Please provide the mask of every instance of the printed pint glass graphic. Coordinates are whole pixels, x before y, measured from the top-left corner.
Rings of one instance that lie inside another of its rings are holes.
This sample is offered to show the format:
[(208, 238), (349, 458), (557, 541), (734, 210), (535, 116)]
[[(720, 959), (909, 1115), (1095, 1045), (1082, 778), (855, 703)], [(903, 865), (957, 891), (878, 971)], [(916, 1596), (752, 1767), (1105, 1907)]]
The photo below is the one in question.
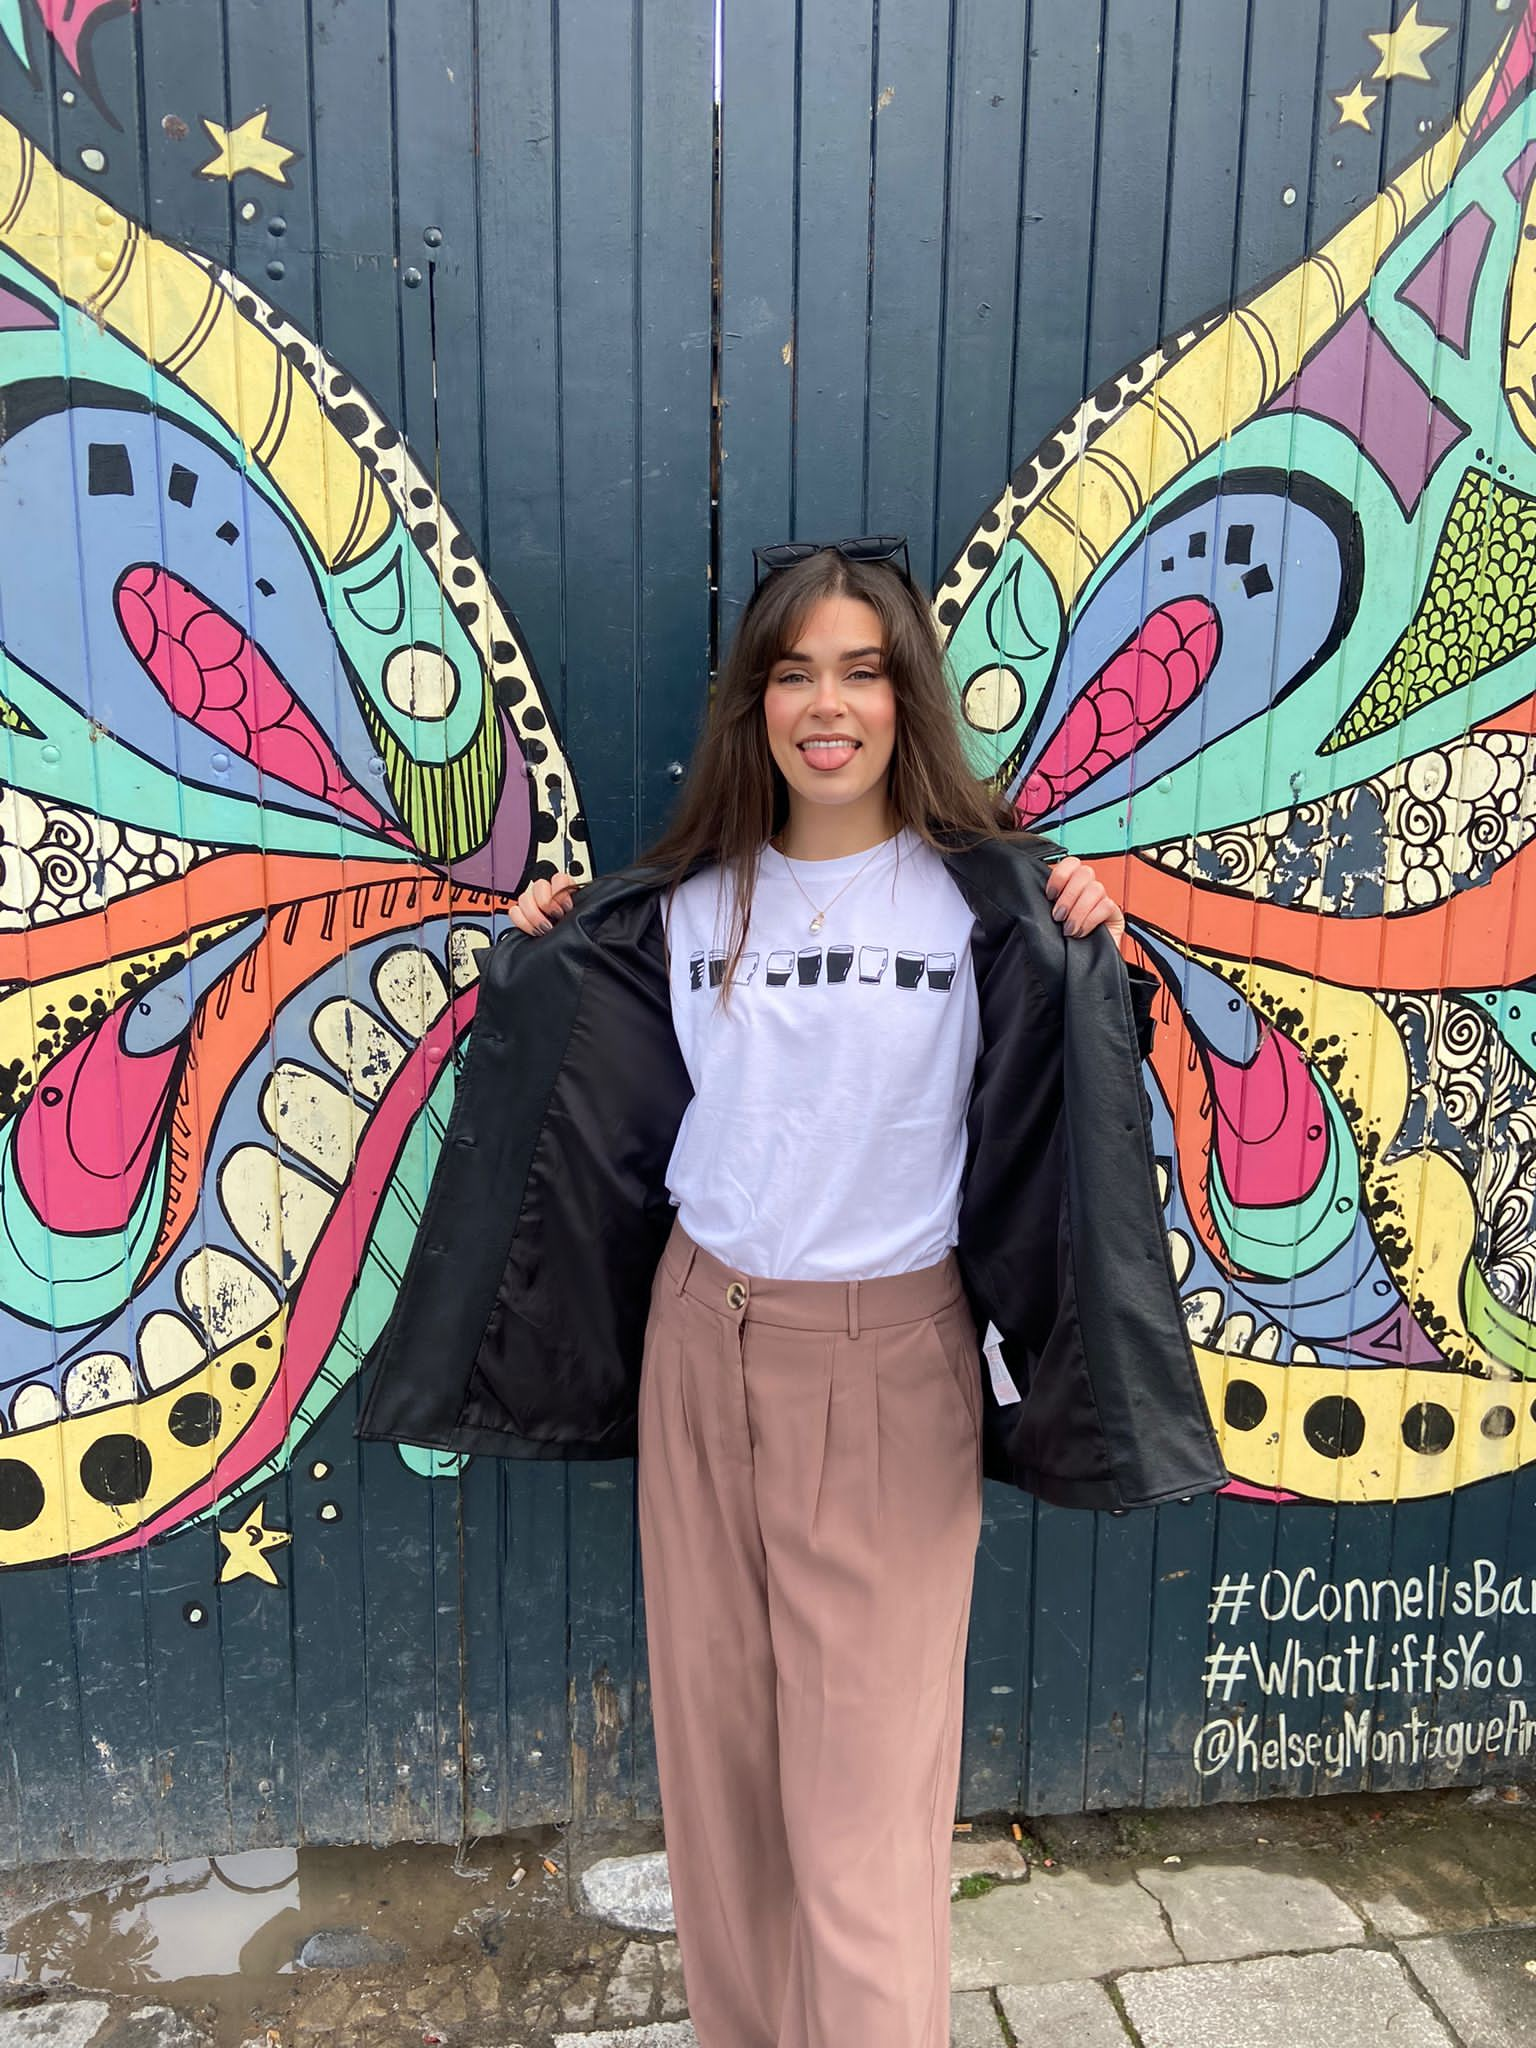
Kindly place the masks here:
[(926, 956), (927, 977), (929, 988), (946, 992), (952, 987), (957, 959), (952, 952), (931, 953)]
[(888, 961), (888, 949), (876, 946), (862, 946), (859, 950), (859, 978), (861, 982), (874, 983), (882, 980)]

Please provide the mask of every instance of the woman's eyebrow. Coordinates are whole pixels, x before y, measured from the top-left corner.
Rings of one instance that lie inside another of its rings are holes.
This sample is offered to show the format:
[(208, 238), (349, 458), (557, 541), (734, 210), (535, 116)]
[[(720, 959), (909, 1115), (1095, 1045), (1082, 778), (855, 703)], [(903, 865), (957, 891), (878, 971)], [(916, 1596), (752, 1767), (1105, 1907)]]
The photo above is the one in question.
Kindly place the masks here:
[[(843, 651), (837, 658), (844, 662), (862, 659), (883, 657), (884, 649), (874, 646)], [(778, 657), (773, 666), (777, 667), (789, 663), (809, 663), (813, 658), (809, 653), (802, 651), (790, 651)]]

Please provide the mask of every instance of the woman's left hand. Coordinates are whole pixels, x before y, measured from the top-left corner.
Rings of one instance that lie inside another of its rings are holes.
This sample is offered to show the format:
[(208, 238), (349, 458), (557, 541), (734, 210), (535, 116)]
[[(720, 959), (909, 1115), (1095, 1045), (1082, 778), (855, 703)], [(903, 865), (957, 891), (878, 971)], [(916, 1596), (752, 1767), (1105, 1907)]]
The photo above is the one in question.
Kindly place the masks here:
[(1063, 923), (1067, 937), (1082, 937), (1102, 925), (1108, 925), (1117, 945), (1125, 933), (1125, 920), (1121, 910), (1097, 878), (1091, 866), (1074, 856), (1067, 855), (1052, 864), (1045, 886), (1056, 920)]

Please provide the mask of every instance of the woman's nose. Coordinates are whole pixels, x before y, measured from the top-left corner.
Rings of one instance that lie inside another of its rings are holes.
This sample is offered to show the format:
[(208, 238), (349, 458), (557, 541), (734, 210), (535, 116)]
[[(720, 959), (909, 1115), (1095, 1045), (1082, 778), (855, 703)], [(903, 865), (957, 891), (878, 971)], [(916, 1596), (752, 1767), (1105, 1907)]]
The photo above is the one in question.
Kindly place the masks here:
[(840, 683), (834, 675), (824, 675), (817, 682), (813, 697), (813, 706), (819, 713), (834, 714), (841, 710), (842, 703)]

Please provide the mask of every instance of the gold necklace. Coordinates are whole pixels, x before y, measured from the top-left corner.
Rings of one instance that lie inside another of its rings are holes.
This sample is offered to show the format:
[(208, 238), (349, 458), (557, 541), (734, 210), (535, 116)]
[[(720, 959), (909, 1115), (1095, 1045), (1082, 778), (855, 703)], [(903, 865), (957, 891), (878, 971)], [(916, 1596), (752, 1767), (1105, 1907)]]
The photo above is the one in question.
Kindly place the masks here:
[(792, 879), (814, 914), (807, 929), (814, 935), (824, 928), (827, 914), (845, 891), (853, 885), (873, 861), (891, 842), (888, 838), (878, 843), (864, 862), (824, 906), (818, 907), (801, 882), (790, 857), (777, 847)]

